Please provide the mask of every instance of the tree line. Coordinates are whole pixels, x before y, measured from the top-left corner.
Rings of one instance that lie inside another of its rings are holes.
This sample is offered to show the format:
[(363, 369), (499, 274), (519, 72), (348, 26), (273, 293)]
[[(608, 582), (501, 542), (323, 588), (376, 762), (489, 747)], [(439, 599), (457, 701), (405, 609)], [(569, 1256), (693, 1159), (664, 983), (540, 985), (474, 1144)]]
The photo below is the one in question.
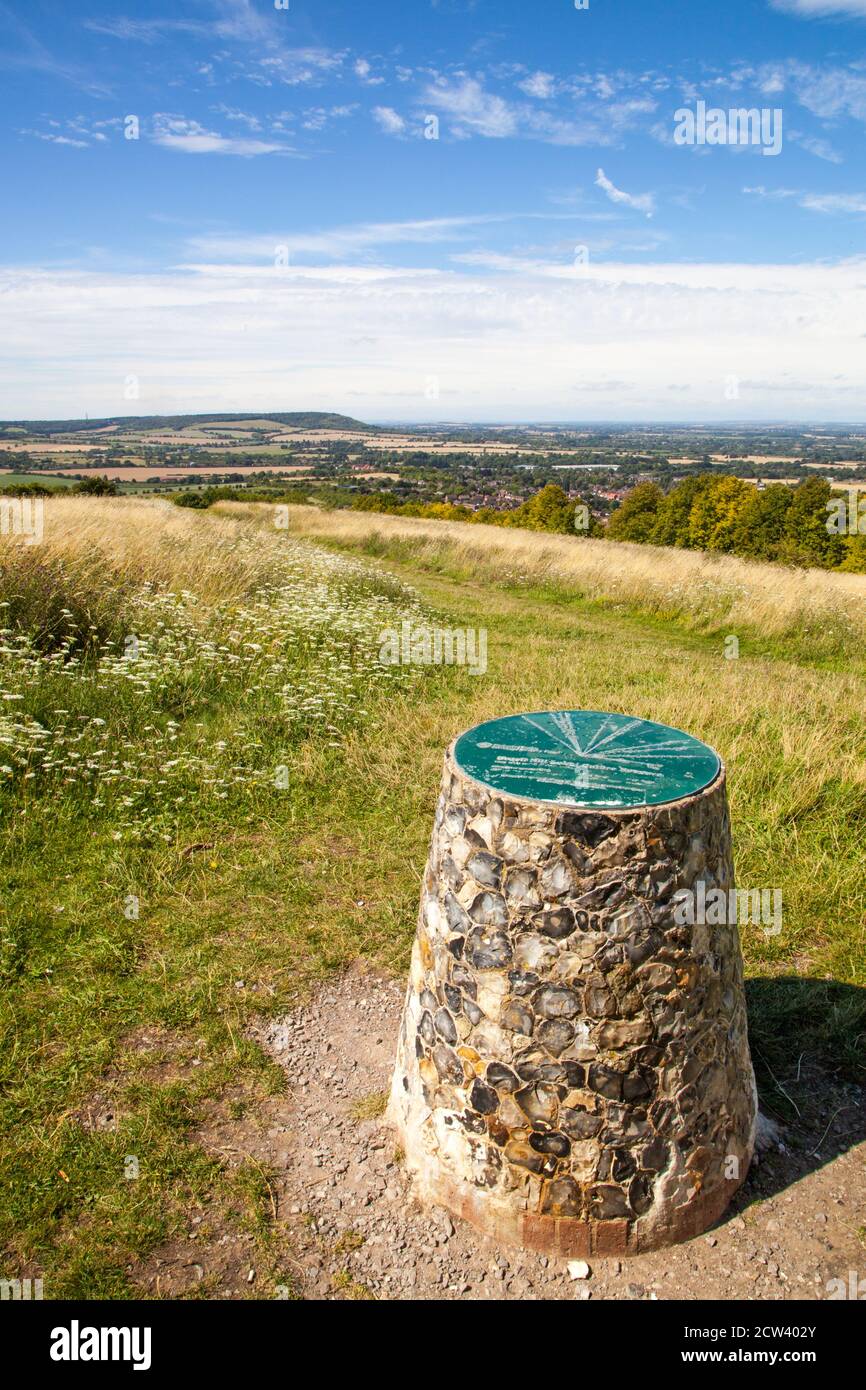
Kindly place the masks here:
[(866, 534), (848, 530), (851, 519), (839, 524), (833, 489), (825, 478), (811, 476), (793, 487), (777, 482), (761, 489), (732, 475), (703, 474), (685, 479), (666, 494), (652, 482), (640, 483), (630, 491), (611, 515), (605, 533), (611, 539), (728, 553), (751, 559), (866, 573)]
[[(613, 540), (735, 554), (749, 559), (866, 573), (866, 534), (835, 522), (836, 508), (830, 504), (834, 491), (825, 479), (813, 476), (793, 487), (778, 482), (761, 489), (734, 476), (713, 472), (688, 477), (666, 493), (655, 482), (641, 482), (628, 491), (605, 524), (591, 514), (581, 498), (569, 497), (558, 484), (549, 484), (516, 508), (498, 509), (449, 503), (400, 502), (393, 494), (383, 493), (355, 497), (353, 509), (467, 522), (520, 527), (533, 530), (603, 537)], [(866, 515), (859, 523), (866, 529)]]
[[(748, 559), (866, 574), (866, 493), (863, 500), (863, 515), (823, 478), (812, 476), (793, 487), (776, 482), (761, 489), (734, 476), (713, 473), (690, 476), (666, 492), (654, 482), (643, 481), (628, 491), (604, 524), (580, 497), (570, 497), (559, 484), (549, 483), (517, 507), (499, 509), (446, 502), (402, 501), (391, 491), (349, 496), (337, 489), (321, 490), (316, 499), (320, 505), (396, 515), (501, 526), (738, 555)], [(276, 488), (216, 486), (181, 493), (173, 499), (179, 505), (203, 509), (220, 500), (308, 502), (308, 491), (300, 485)], [(117, 484), (103, 477), (90, 477), (68, 489), (69, 493), (116, 496)], [(37, 483), (0, 485), (4, 495), (49, 495), (52, 490)]]

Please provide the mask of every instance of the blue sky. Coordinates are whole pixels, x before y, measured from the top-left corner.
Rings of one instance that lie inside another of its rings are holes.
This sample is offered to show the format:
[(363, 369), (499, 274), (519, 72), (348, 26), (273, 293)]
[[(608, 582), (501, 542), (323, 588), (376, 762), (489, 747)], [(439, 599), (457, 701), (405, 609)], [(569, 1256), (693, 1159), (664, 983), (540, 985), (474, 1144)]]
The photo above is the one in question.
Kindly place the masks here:
[[(686, 0), (669, 7), (629, 0), (535, 0), (287, 0), (183, 0), (179, 3), (0, 3), (0, 163), (7, 213), (0, 232), (1, 415), (11, 417), (233, 409), (336, 409), (374, 420), (862, 420), (866, 305), (866, 0)], [(722, 111), (722, 143), (677, 143), (678, 112), (698, 109)], [(756, 144), (734, 144), (731, 109), (766, 113)]]

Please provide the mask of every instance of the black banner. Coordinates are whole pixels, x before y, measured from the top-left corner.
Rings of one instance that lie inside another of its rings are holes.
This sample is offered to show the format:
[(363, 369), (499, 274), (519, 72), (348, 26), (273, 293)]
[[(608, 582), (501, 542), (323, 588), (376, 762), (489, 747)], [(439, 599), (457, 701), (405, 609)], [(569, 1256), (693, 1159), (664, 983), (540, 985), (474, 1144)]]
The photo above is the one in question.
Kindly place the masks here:
[[(620, 1384), (623, 1373), (691, 1368), (700, 1375), (708, 1367), (761, 1367), (766, 1374), (799, 1366), (827, 1375), (839, 1360), (850, 1360), (862, 1340), (863, 1318), (858, 1298), (822, 1301), (757, 1302), (581, 1301), (562, 1324), (562, 1304), (535, 1310), (524, 1304), (519, 1311), (527, 1335), (512, 1340), (507, 1326), (493, 1333), (501, 1311), (513, 1324), (515, 1311), (508, 1301), (458, 1300), (437, 1307), (438, 1322), (429, 1350), (450, 1362), (453, 1351), (478, 1352), (482, 1326), (488, 1329), (481, 1341), (495, 1359), (527, 1356), (538, 1371), (546, 1320), (555, 1315), (566, 1344), (585, 1350), (588, 1365), (609, 1362)], [(331, 1334), (347, 1326), (349, 1333), (405, 1331), (419, 1303), (353, 1303), (341, 1307), (296, 1301), (87, 1303), (62, 1303), (10, 1300), (0, 1303), (0, 1321), (7, 1349), (14, 1347), (22, 1369), (61, 1379), (99, 1375), (100, 1371), (138, 1375), (210, 1371), (222, 1376), (247, 1373), (261, 1358), (283, 1360), (286, 1374), (304, 1376), (297, 1356), (305, 1351), (339, 1363), (340, 1340), (320, 1340), (316, 1324), (320, 1312), (328, 1319), (323, 1330)], [(388, 1363), (387, 1342), (357, 1343), (345, 1351), (357, 1359), (368, 1344), (373, 1363)], [(423, 1307), (420, 1330), (429, 1329), (430, 1305)]]

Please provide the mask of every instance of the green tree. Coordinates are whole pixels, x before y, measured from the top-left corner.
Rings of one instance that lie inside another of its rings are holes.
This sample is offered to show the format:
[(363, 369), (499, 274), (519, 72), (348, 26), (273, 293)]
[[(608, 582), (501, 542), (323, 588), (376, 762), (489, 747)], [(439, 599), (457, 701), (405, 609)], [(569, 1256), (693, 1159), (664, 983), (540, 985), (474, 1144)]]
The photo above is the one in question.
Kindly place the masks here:
[(566, 493), (559, 485), (551, 483), (542, 488), (539, 492), (508, 514), (509, 519), (507, 524), (533, 530), (568, 534), (574, 532), (574, 519), (577, 502), (569, 499)]
[(197, 492), (191, 491), (182, 491), (174, 495), (172, 499), (175, 505), (187, 508), (204, 510), (208, 508), (211, 500), (208, 496), (206, 491)]
[(629, 491), (611, 515), (608, 524), (606, 534), (610, 539), (640, 542), (650, 541), (654, 530), (659, 510), (664, 498), (661, 488), (653, 482), (642, 482)]
[(715, 481), (713, 474), (690, 475), (667, 494), (658, 510), (656, 521), (650, 538), (654, 544), (681, 547), (688, 547), (690, 543), (690, 524), (692, 508), (698, 496)]
[(464, 505), (458, 505), (448, 502), (435, 502), (424, 505), (423, 515), (431, 518), (452, 521), (467, 521), (472, 514), (469, 508)]
[(48, 487), (38, 483), (17, 483), (0, 480), (0, 495), (11, 497), (46, 497), (63, 490), (62, 488)]
[(712, 479), (711, 483), (697, 495), (691, 509), (689, 529), (689, 544), (694, 548), (729, 552), (733, 547), (733, 539), (740, 510), (744, 507), (751, 497), (753, 487), (731, 475), (722, 475)]
[(104, 476), (97, 475), (85, 479), (77, 483), (72, 487), (71, 492), (81, 495), (102, 496), (115, 496), (120, 492), (117, 483)]
[(773, 483), (760, 492), (756, 487), (753, 495), (740, 510), (734, 530), (733, 547), (735, 553), (751, 558), (769, 560), (776, 558), (783, 543), (786, 532), (787, 516), (794, 496), (790, 487), (782, 483)]
[(356, 495), (352, 502), (352, 509), (361, 511), (384, 512), (393, 512), (398, 505), (398, 499), (393, 492), (384, 491), (377, 493)]
[(786, 543), (780, 550), (780, 556), (791, 562), (827, 568), (837, 567), (845, 557), (844, 538), (827, 528), (831, 515), (827, 508), (832, 489), (826, 479), (813, 476), (796, 485), (786, 519)]
[(843, 571), (857, 573), (866, 573), (866, 535), (858, 534), (844, 537), (845, 556), (838, 568)]

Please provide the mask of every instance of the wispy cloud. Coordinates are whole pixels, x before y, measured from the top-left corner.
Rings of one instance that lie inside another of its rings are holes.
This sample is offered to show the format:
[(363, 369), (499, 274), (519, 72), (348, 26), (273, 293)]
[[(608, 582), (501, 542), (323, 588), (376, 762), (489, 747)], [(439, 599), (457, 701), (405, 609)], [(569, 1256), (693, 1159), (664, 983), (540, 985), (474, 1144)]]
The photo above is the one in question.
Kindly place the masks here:
[[(206, 19), (162, 17), (146, 20), (121, 16), (84, 22), (88, 28), (121, 41), (154, 44), (180, 32), (193, 35), (210, 44), (218, 41), (230, 50), (243, 52), (247, 76), (261, 85), (276, 83), (293, 86), (318, 82), (340, 69), (346, 54), (323, 47), (311, 46), (297, 47), (288, 42), (283, 31), (285, 13), (276, 9), (260, 10), (249, 0), (212, 0), (213, 17)], [(212, 70), (212, 63), (207, 65), (205, 75)]]
[(388, 222), (365, 222), (332, 228), (313, 233), (291, 233), (284, 231), (268, 235), (212, 236), (196, 237), (188, 244), (194, 253), (221, 258), (234, 257), (273, 260), (275, 246), (285, 246), (293, 253), (309, 254), (317, 256), (346, 257), (397, 244), (431, 244), (451, 240), (476, 227), (513, 220), (516, 215), (498, 214), (481, 214)]
[(556, 85), (554, 77), (550, 73), (538, 71), (518, 83), (518, 88), (528, 95), (543, 100), (550, 98), (554, 93)]
[(769, 189), (762, 185), (744, 187), (743, 193), (771, 201), (792, 200), (800, 207), (806, 210), (826, 214), (836, 213), (861, 215), (866, 213), (866, 193), (824, 193), (785, 188)]
[(40, 129), (29, 127), (20, 128), (18, 133), (26, 137), (38, 139), (47, 143), (75, 148), (87, 148), (108, 143), (107, 131), (122, 129), (123, 122), (118, 116), (96, 120), (77, 116), (62, 121), (52, 118), (46, 118), (46, 128)]
[(632, 195), (618, 188), (613, 183), (605, 174), (603, 169), (599, 168), (596, 176), (595, 183), (606, 195), (612, 202), (630, 207), (643, 213), (648, 217), (652, 216), (655, 205), (654, 196), (650, 193)]
[[(776, 97), (784, 93), (789, 101), (793, 101), (823, 121), (834, 121), (846, 117), (866, 123), (866, 71), (861, 63), (811, 63), (791, 59), (753, 65), (743, 64), (720, 80), (733, 91), (753, 86), (762, 95)], [(866, 16), (866, 0), (863, 0), (863, 12)]]
[(861, 214), (866, 213), (866, 194), (806, 194), (799, 204), (805, 209), (823, 213), (836, 213), (834, 212)]
[[(283, 228), (267, 234), (216, 234), (195, 236), (186, 244), (189, 255), (197, 260), (205, 257), (210, 265), (222, 260), (230, 265), (273, 265), (276, 248), (286, 248), (293, 257), (298, 255), (337, 262), (383, 260), (382, 253), (395, 246), (463, 246), (484, 229), (524, 224), (572, 223), (601, 215), (555, 211), (531, 211), (475, 214), (389, 222), (360, 222), (308, 232), (296, 232)], [(474, 258), (449, 249), (448, 262), (471, 264)], [(496, 259), (490, 253), (478, 253), (474, 263), (496, 268)], [(500, 265), (515, 264), (514, 258), (501, 257)]]
[(224, 116), (227, 120), (244, 125), (253, 132), (259, 132), (262, 128), (262, 123), (260, 118), (254, 114), (243, 111), (220, 103), (211, 108), (216, 112)]
[(84, 19), (84, 27), (90, 31), (123, 41), (153, 44), (172, 31), (185, 30), (192, 32), (205, 32), (205, 26), (199, 23), (165, 18), (146, 20), (140, 20), (124, 17), (100, 19)]
[(831, 17), (866, 18), (866, 0), (770, 0), (772, 8), (810, 19)]
[(19, 131), (20, 134), (58, 145), (79, 148), (90, 148), (90, 141), (51, 132), (45, 132), (24, 128)]
[(391, 107), (383, 106), (375, 106), (372, 113), (375, 121), (386, 134), (397, 135), (404, 133), (406, 128), (406, 120)]
[(843, 157), (830, 145), (829, 141), (794, 130), (787, 130), (786, 135), (788, 140), (798, 144), (809, 153), (824, 161), (838, 165), (844, 162)]
[(503, 138), (517, 133), (519, 123), (517, 113), (505, 99), (486, 90), (478, 80), (471, 78), (463, 78), (451, 82), (441, 79), (428, 87), (424, 95), (425, 99), (433, 106), (448, 113), (454, 120), (457, 130), (472, 132), (491, 138)]
[[(563, 146), (613, 145), (619, 142), (623, 132), (639, 124), (642, 118), (657, 108), (653, 97), (641, 96), (615, 101), (608, 99), (613, 91), (585, 96), (580, 105), (580, 115), (575, 118), (573, 100), (564, 109), (552, 109), (538, 101), (516, 101), (488, 89), (480, 78), (461, 73), (450, 79), (438, 78), (423, 91), (421, 100), (426, 109), (444, 112), (451, 120), (451, 134), (464, 138), (474, 135), (495, 139), (514, 138), (537, 140)], [(539, 97), (549, 90), (545, 74), (540, 73), (526, 80), (535, 87), (534, 96)], [(523, 82), (517, 85), (525, 92), (527, 86)]]
[[(358, 109), (358, 103), (348, 103), (329, 107), (317, 107), (305, 108), (302, 114), (301, 125), (304, 130), (313, 131), (318, 131), (326, 128), (334, 121), (352, 116)], [(281, 124), (275, 124), (274, 129), (281, 129)], [(290, 113), (286, 113), (287, 119)]]
[(108, 86), (79, 66), (57, 58), (7, 5), (0, 2), (0, 68), (41, 73), (76, 86), (94, 96), (107, 96), (110, 90)]
[(369, 86), (380, 85), (385, 82), (385, 78), (380, 75), (373, 74), (370, 62), (366, 58), (360, 57), (354, 62), (353, 71), (360, 81)]
[(266, 154), (292, 152), (289, 147), (280, 143), (245, 137), (226, 137), (207, 129), (195, 121), (160, 113), (154, 117), (153, 142), (165, 148), (188, 154), (213, 154), (249, 157)]

